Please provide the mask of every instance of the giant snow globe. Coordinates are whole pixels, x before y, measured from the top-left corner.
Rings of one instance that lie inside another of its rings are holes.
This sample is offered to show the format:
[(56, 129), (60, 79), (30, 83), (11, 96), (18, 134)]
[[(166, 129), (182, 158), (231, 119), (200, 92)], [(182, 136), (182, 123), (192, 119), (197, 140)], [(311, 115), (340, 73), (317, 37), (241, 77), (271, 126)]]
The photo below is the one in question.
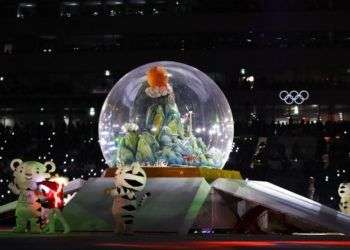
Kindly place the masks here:
[(144, 165), (155, 166), (196, 167), (222, 168), (229, 157), (232, 146), (234, 131), (234, 124), (230, 107), (224, 94), (211, 78), (199, 70), (186, 64), (168, 61), (160, 61), (141, 66), (131, 71), (121, 78), (111, 90), (104, 103), (101, 111), (99, 123), (99, 142), (106, 162), (110, 167), (137, 162)]

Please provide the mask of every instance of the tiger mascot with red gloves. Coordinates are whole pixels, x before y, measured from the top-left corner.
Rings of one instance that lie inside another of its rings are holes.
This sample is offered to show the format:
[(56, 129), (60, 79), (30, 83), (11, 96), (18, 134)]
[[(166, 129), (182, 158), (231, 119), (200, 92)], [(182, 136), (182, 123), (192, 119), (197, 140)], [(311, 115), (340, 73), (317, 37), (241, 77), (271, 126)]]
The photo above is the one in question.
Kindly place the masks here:
[(48, 233), (56, 233), (56, 221), (59, 221), (62, 225), (64, 230), (63, 233), (69, 233), (70, 229), (69, 225), (63, 216), (61, 212), (64, 206), (64, 194), (63, 190), (64, 186), (68, 184), (68, 179), (64, 177), (60, 177), (56, 175), (56, 176), (52, 177), (48, 180), (37, 183), (37, 190), (38, 194), (41, 199), (41, 203), (43, 208), (42, 219), (46, 222), (47, 226), (44, 231)]

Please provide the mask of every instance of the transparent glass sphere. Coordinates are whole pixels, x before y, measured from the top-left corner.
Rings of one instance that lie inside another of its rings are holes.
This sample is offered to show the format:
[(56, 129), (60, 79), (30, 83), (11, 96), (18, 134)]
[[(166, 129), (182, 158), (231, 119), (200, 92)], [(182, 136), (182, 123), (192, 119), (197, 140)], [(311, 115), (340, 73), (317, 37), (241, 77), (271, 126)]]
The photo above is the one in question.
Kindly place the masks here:
[(181, 166), (222, 168), (227, 160), (231, 151), (234, 133), (234, 123), (230, 107), (224, 94), (211, 78), (196, 68), (180, 63), (168, 61), (160, 61), (141, 66), (124, 75), (114, 86), (107, 97), (102, 108), (99, 121), (99, 142), (107, 164), (111, 167), (120, 164), (131, 164), (135, 161), (145, 165), (168, 166)]

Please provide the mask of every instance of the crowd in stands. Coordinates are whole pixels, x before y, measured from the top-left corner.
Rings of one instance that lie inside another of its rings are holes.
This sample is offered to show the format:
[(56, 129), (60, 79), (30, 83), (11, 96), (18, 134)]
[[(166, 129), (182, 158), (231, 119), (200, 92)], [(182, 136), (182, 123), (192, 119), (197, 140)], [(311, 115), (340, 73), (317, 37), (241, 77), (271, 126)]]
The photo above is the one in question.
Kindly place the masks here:
[[(106, 77), (100, 72), (96, 73), (86, 73), (83, 78), (74, 74), (68, 74), (63, 78), (56, 74), (44, 74), (40, 76), (31, 76), (25, 75), (21, 77), (9, 75), (4, 76), (0, 83), (0, 93), (2, 93), (4, 98), (14, 98), (20, 95), (31, 95), (32, 98), (38, 97), (38, 99), (48, 96), (65, 97), (85, 97), (89, 95), (90, 99), (95, 94), (101, 93), (104, 95), (122, 75), (117, 73), (111, 77)], [(276, 97), (281, 90), (290, 90), (294, 89), (301, 90), (307, 90), (311, 92), (337, 91), (339, 94), (339, 90), (349, 90), (350, 82), (350, 78), (338, 79), (331, 79), (324, 75), (320, 75), (318, 80), (297, 80), (289, 81), (274, 79), (270, 79), (263, 77), (255, 77), (255, 82), (252, 83), (239, 80), (239, 75), (235, 78), (223, 80), (221, 79), (214, 79), (217, 83), (224, 91), (228, 97), (237, 95), (237, 91), (257, 93), (261, 96), (267, 90), (276, 92)], [(98, 81), (98, 86), (95, 85)], [(70, 91), (66, 92), (68, 88)]]
[(350, 122), (329, 122), (323, 123), (319, 122), (313, 123), (305, 122), (285, 124), (267, 124), (263, 122), (256, 121), (248, 125), (238, 122), (235, 123), (235, 147), (227, 164), (227, 168), (232, 167), (241, 171), (245, 178), (268, 181), (293, 191), (304, 196), (309, 197), (310, 188), (310, 178), (313, 177), (316, 191), (313, 198), (321, 203), (337, 209), (339, 200), (337, 190), (340, 183), (350, 181), (350, 135), (349, 137), (350, 126)]
[[(212, 13), (272, 12), (277, 11), (299, 12), (314, 11), (338, 11), (350, 8), (348, 1), (344, 0), (310, 0), (306, 1), (286, 0), (281, 3), (270, 0), (255, 0), (235, 1), (225, 0), (227, 1), (193, 0), (161, 1), (119, 1), (117, 5), (112, 1), (99, 2), (93, 1), (80, 1), (64, 2), (57, 4), (58, 2), (30, 5), (29, 8), (20, 1), (13, 1), (5, 2), (6, 9), (0, 12), (3, 18), (19, 18), (23, 19), (28, 18), (55, 18), (59, 17), (63, 18), (86, 17), (109, 17), (132, 16), (149, 16), (170, 15), (174, 16), (181, 15)], [(17, 8), (17, 15), (14, 14)]]
[(279, 136), (323, 136), (338, 136), (350, 133), (350, 122), (345, 121), (339, 122), (325, 121), (327, 122), (316, 121), (312, 122), (303, 120), (299, 121), (293, 121), (293, 119), (290, 119), (288, 124), (284, 123), (279, 123), (273, 122), (269, 124), (263, 121), (257, 120), (253, 120), (247, 124), (246, 122), (235, 121), (235, 133), (238, 135), (244, 134), (243, 135), (249, 134), (260, 137)]
[[(224, 53), (228, 50), (236, 50), (255, 49), (259, 50), (270, 49), (299, 49), (328, 48), (333, 49), (348, 48), (350, 45), (348, 32), (344, 32), (332, 30), (320, 31), (290, 31), (282, 33), (250, 30), (248, 31), (241, 31), (221, 33), (219, 32), (214, 34), (210, 33), (178, 34), (132, 34), (124, 33), (116, 35), (97, 35), (93, 36), (83, 35), (72, 35), (71, 37), (64, 39), (58, 36), (48, 39), (43, 38), (40, 34), (28, 36), (14, 36), (7, 40), (0, 40), (1, 49), (0, 54), (15, 56), (16, 55), (44, 55), (49, 56), (73, 54), (76, 55), (82, 55), (100, 53), (122, 52), (127, 49), (134, 52), (145, 50), (186, 51), (196, 52), (201, 51), (217, 51)], [(72, 40), (75, 42), (68, 42), (65, 40)]]

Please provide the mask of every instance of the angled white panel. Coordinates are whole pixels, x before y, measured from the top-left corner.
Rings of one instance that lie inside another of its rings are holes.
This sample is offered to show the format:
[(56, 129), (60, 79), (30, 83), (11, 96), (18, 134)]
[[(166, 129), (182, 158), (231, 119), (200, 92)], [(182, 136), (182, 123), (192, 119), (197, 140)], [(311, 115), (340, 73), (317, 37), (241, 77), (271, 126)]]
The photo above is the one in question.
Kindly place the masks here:
[(14, 210), (15, 210), (17, 203), (17, 201), (13, 201), (13, 202), (8, 203), (4, 205), (0, 206), (0, 214)]
[(112, 200), (109, 196), (105, 194), (105, 188), (114, 187), (113, 178), (90, 178), (81, 188), (77, 194), (67, 205), (63, 210), (63, 214), (71, 228), (72, 231), (112, 231), (114, 226), (112, 212), (111, 213), (112, 205)]
[(78, 178), (78, 179), (73, 180), (68, 183), (64, 188), (64, 193), (66, 194), (73, 193), (79, 191), (80, 188), (84, 185), (86, 181), (82, 179)]
[(147, 182), (145, 190), (151, 193), (151, 197), (145, 203), (137, 212), (134, 221), (134, 231), (155, 232), (170, 232), (182, 234), (187, 234), (192, 225), (210, 190), (210, 187), (203, 177), (195, 178), (176, 178), (166, 177), (164, 178), (149, 178)]
[(333, 231), (350, 234), (350, 217), (340, 212), (309, 199), (272, 184), (267, 182), (255, 181), (233, 180), (220, 178), (212, 183), (212, 187), (240, 198), (258, 203), (268, 208), (306, 220), (322, 226)]

